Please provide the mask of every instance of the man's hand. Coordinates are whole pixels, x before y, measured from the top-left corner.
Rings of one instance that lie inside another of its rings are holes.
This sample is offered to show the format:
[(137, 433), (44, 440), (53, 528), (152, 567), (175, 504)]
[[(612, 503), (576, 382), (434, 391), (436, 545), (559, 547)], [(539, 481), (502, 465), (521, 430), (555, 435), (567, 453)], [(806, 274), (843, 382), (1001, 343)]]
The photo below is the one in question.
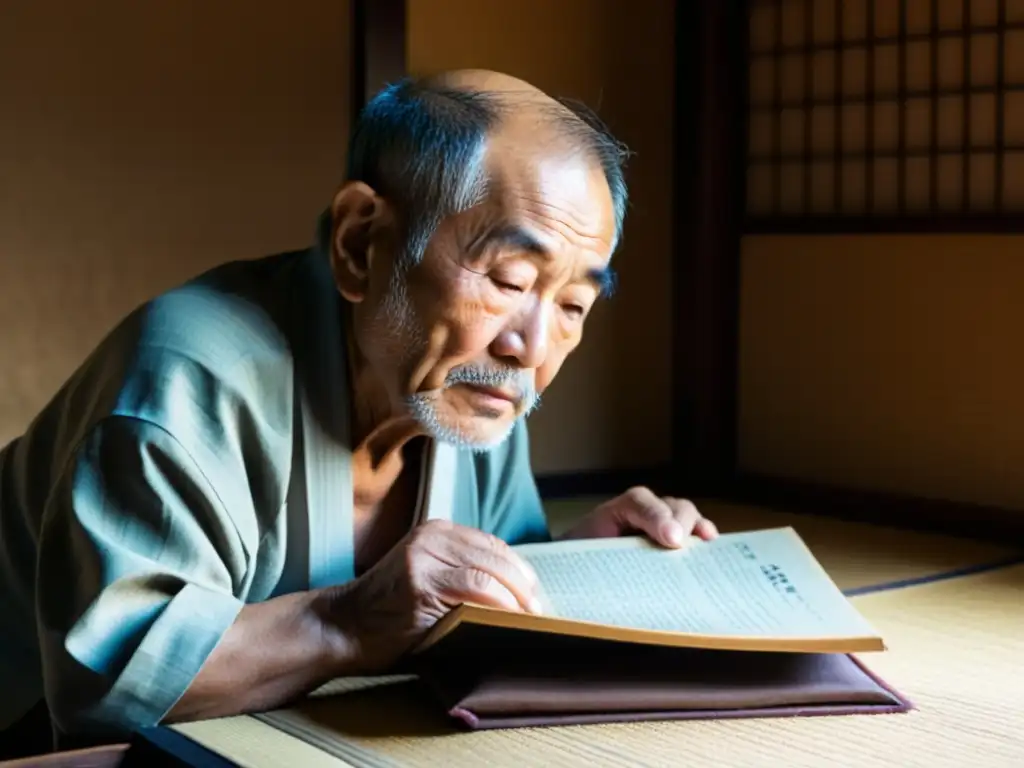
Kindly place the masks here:
[(279, 707), (334, 678), (386, 671), (420, 640), (439, 619), (460, 602), (467, 601), (514, 610), (535, 610), (536, 574), (501, 540), (477, 530), (434, 520), (415, 529), (369, 571), (349, 584), (287, 595), (245, 607), (167, 719), (173, 721), (213, 718)]
[[(267, 601), (246, 606), (167, 719), (171, 721), (213, 718), (279, 707), (336, 677), (366, 675), (387, 671), (426, 635), (433, 625), (459, 603), (466, 601), (513, 610), (535, 611), (537, 581), (532, 569), (501, 540), (478, 530), (434, 520), (414, 529), (369, 571), (348, 584), (278, 597)], [(691, 533), (706, 539), (718, 534), (689, 501), (658, 497), (646, 488), (636, 488), (594, 510), (568, 537), (594, 538), (641, 532), (666, 547), (679, 547)]]
[(341, 656), (352, 660), (347, 674), (371, 674), (387, 669), (418, 643), (436, 622), (460, 603), (469, 602), (516, 611), (540, 612), (536, 596), (537, 578), (530, 566), (515, 554), (504, 541), (476, 529), (460, 526), (444, 521), (430, 521), (413, 530), (369, 571), (350, 584), (339, 587), (329, 600), (325, 619), (328, 633), (334, 635)]
[(659, 497), (646, 487), (634, 487), (622, 495), (597, 507), (583, 520), (562, 537), (567, 539), (604, 538), (633, 534), (644, 534), (657, 543), (668, 548), (679, 548), (691, 534), (707, 541), (714, 538), (719, 534), (714, 524), (702, 516), (695, 506), (687, 500), (668, 497)]

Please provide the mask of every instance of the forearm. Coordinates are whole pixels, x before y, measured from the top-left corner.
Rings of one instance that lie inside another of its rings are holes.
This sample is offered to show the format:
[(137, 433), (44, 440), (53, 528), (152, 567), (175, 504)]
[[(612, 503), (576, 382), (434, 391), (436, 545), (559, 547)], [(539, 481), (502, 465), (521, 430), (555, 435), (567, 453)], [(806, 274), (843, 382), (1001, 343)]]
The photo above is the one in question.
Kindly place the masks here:
[(301, 592), (244, 607), (187, 690), (166, 718), (168, 722), (213, 718), (269, 709), (287, 704), (334, 678), (346, 674), (356, 663), (354, 647), (330, 625), (325, 613), (327, 602), (321, 592)]

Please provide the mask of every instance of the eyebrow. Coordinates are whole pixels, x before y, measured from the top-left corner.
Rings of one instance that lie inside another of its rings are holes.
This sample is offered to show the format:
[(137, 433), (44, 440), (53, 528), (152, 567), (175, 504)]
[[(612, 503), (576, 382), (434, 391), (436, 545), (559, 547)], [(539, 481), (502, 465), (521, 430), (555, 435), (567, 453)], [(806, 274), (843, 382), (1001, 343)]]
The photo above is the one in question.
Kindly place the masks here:
[(611, 267), (604, 267), (589, 271), (587, 277), (592, 282), (598, 287), (600, 298), (608, 298), (612, 296), (617, 286), (617, 275)]
[[(508, 224), (490, 231), (481, 238), (478, 244), (482, 247), (502, 247), (530, 253), (542, 257), (550, 257), (550, 252), (541, 242), (525, 229), (515, 224)], [(597, 287), (601, 297), (610, 297), (614, 292), (617, 286), (617, 275), (611, 267), (603, 267), (590, 270), (587, 274), (587, 279)]]
[(539, 256), (549, 256), (549, 251), (541, 242), (525, 229), (515, 224), (507, 224), (487, 232), (480, 240), (480, 245), (486, 247), (503, 247), (535, 254)]

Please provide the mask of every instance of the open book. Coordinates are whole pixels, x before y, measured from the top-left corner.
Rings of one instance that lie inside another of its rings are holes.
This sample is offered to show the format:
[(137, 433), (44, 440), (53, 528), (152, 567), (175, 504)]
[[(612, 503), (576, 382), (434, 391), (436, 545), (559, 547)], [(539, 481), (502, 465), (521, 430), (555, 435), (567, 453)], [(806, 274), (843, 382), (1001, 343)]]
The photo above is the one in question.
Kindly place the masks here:
[(860, 652), (885, 650), (883, 639), (847, 600), (792, 528), (783, 528), (723, 535), (711, 542), (692, 540), (680, 550), (667, 550), (639, 537), (556, 542), (518, 546), (516, 550), (538, 573), (544, 613), (540, 616), (464, 603), (446, 616), (426, 638), (420, 650), (427, 649), (467, 624), (615, 641), (721, 650), (813, 652)]
[(631, 720), (905, 711), (911, 705), (862, 666), (852, 653), (886, 650), (882, 637), (843, 595), (793, 529), (782, 528), (723, 535), (710, 543), (694, 539), (680, 550), (667, 550), (638, 537), (522, 545), (515, 550), (537, 571), (544, 610), (542, 616), (463, 603), (439, 622), (415, 652), (419, 674), (451, 715), (474, 728)]

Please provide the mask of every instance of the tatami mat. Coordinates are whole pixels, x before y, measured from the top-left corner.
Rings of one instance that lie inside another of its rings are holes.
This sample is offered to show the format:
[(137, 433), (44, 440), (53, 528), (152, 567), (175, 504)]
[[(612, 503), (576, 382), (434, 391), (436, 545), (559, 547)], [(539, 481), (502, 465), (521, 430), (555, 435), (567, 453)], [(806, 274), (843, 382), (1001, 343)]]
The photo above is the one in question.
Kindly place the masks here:
[[(249, 768), (286, 765), (429, 766), (624, 766), (973, 766), (992, 768), (1024, 765), (1024, 565), (857, 597), (853, 601), (887, 637), (891, 651), (864, 657), (869, 666), (915, 701), (917, 711), (903, 715), (631, 724), (453, 734), (444, 720), (419, 703), (403, 684), (309, 702), (296, 709), (268, 715), (277, 728), (247, 717), (180, 726), (180, 731)], [(287, 729), (336, 753), (335, 759), (278, 729)]]
[[(789, 526), (795, 529), (839, 586), (844, 590), (853, 591), (904, 581), (933, 577), (939, 574), (972, 569), (1013, 559), (1024, 559), (1024, 554), (1021, 550), (973, 540), (842, 521), (821, 516), (803, 515), (715, 501), (704, 501), (697, 504), (703, 515), (714, 521), (722, 532)], [(603, 499), (574, 499), (546, 504), (550, 527), (555, 534), (564, 531)]]

